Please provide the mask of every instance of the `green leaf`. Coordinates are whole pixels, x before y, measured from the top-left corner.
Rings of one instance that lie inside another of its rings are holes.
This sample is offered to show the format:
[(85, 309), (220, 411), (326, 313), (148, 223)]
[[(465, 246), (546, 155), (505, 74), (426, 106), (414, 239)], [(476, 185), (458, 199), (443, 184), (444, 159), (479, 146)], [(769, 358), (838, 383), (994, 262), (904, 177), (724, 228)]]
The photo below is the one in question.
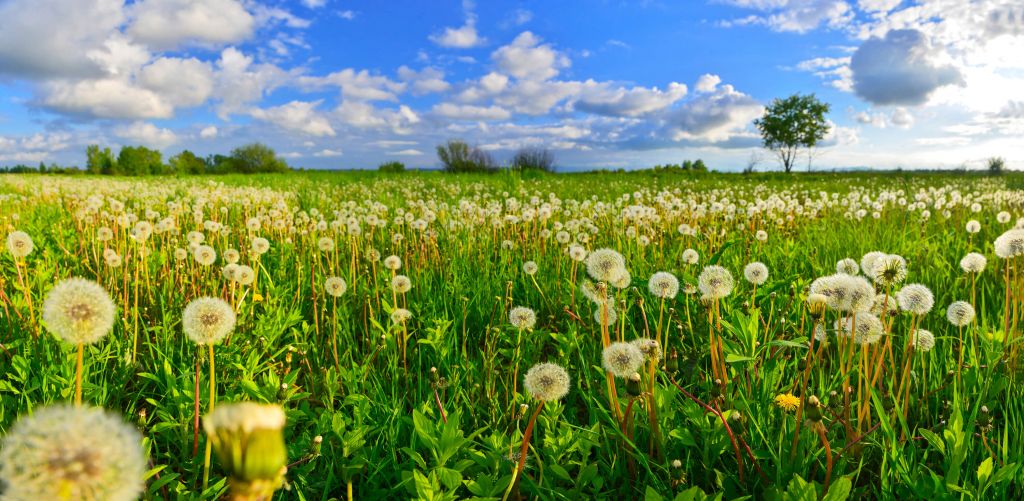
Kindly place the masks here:
[(920, 434), (928, 441), (930, 445), (937, 449), (938, 449), (944, 456), (946, 452), (945, 445), (941, 438), (936, 434), (929, 430), (923, 428), (919, 430)]
[(980, 464), (977, 470), (977, 476), (979, 484), (982, 485), (986, 484), (986, 482), (991, 475), (993, 470), (993, 462), (991, 457), (988, 457)]
[(649, 485), (646, 487), (644, 499), (646, 501), (662, 501), (663, 497)]
[(839, 477), (836, 481), (831, 484), (829, 488), (828, 493), (824, 496), (822, 501), (845, 501), (849, 496), (852, 487), (852, 483), (848, 477)]
[(725, 358), (726, 363), (730, 363), (747, 362), (751, 361), (756, 360), (756, 357), (747, 356), (729, 353)]

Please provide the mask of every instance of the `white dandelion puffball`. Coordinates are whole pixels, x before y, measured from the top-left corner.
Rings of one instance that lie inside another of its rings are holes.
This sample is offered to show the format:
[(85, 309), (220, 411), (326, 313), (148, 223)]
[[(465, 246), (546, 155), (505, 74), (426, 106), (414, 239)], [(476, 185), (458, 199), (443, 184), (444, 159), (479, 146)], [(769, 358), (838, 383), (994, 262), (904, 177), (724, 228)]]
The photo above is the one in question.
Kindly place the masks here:
[(858, 263), (854, 260), (850, 258), (845, 258), (837, 262), (836, 267), (836, 272), (849, 275), (857, 275), (860, 270)]
[(672, 299), (678, 294), (679, 288), (679, 281), (673, 274), (666, 272), (657, 272), (649, 278), (648, 287), (650, 293), (656, 297), (663, 299)]
[(656, 340), (648, 338), (639, 338), (632, 341), (630, 343), (637, 347), (647, 360), (658, 361), (662, 358), (662, 351), (660, 343)]
[(66, 405), (54, 405), (37, 409), (31, 416), (21, 417), (7, 433), (0, 451), (0, 479), (5, 486), (4, 499), (17, 500), (83, 500), (130, 501), (138, 499), (145, 487), (144, 479), (147, 466), (140, 433), (117, 416), (95, 407), (74, 407)]
[(395, 271), (401, 268), (402, 264), (401, 258), (396, 255), (390, 255), (383, 260), (383, 264), (386, 269), (390, 270)]
[(1006, 224), (1010, 222), (1012, 215), (1006, 211), (1002, 211), (997, 214), (997, 222), (1001, 224)]
[(705, 297), (712, 299), (718, 299), (726, 297), (732, 292), (734, 285), (734, 281), (732, 275), (726, 268), (716, 265), (711, 265), (704, 268), (698, 278), (698, 287)]
[(91, 344), (97, 342), (110, 332), (115, 321), (116, 307), (106, 290), (96, 282), (87, 279), (74, 277), (64, 280), (55, 285), (47, 295), (42, 307), (42, 317), (48, 329), (66, 342), (73, 344)]
[(760, 262), (753, 262), (746, 265), (744, 269), (744, 278), (750, 283), (756, 285), (761, 285), (768, 279), (768, 270), (767, 266)]
[(858, 313), (837, 322), (836, 328), (840, 336), (849, 337), (852, 329), (856, 329), (853, 339), (857, 345), (871, 345), (878, 341), (884, 333), (884, 326), (878, 317), (868, 313)]
[(915, 329), (913, 336), (913, 345), (915, 350), (922, 352), (928, 352), (935, 346), (935, 340), (934, 336), (930, 331), (922, 329)]
[(209, 345), (218, 343), (234, 329), (236, 321), (236, 315), (231, 305), (219, 298), (213, 297), (201, 297), (190, 302), (186, 307), (182, 316), (183, 330), (187, 337), (194, 342), (201, 345)]
[(586, 262), (588, 274), (595, 280), (612, 283), (621, 278), (621, 276), (625, 271), (625, 262), (623, 256), (619, 253), (611, 249), (604, 248), (593, 251), (589, 254)]
[(392, 290), (396, 293), (403, 294), (411, 290), (412, 285), (410, 278), (404, 275), (395, 275), (391, 281), (391, 286)]
[(885, 253), (878, 251), (872, 251), (863, 255), (861, 259), (860, 265), (860, 269), (867, 275), (872, 278), (873, 268), (874, 270), (874, 264), (877, 259), (885, 255)]
[(236, 274), (238, 265), (233, 263), (229, 263), (222, 268), (222, 273), (225, 279), (232, 281), (236, 281)]
[(630, 285), (632, 279), (631, 275), (627, 270), (623, 268), (619, 272), (611, 282), (609, 283), (613, 286), (619, 289), (624, 289)]
[(255, 280), (255, 271), (249, 265), (238, 265), (234, 273), (234, 280), (239, 284), (244, 286), (251, 285)]
[(885, 254), (877, 258), (873, 263), (873, 267), (870, 276), (878, 284), (887, 287), (900, 283), (905, 279), (907, 274), (906, 261), (900, 256), (892, 254)]
[(193, 252), (193, 256), (196, 262), (202, 266), (207, 266), (211, 265), (216, 261), (217, 253), (212, 247), (205, 245), (199, 245)]
[(317, 246), (319, 250), (326, 253), (335, 250), (335, 243), (333, 239), (329, 237), (325, 236), (318, 239)]
[(538, 266), (536, 262), (532, 261), (528, 261), (523, 264), (523, 271), (528, 275), (532, 276), (536, 274), (538, 270)]
[(759, 230), (755, 233), (755, 237), (758, 241), (762, 242), (766, 242), (768, 239), (768, 233), (763, 230)]
[(176, 248), (173, 253), (175, 261), (183, 261), (187, 258), (188, 254), (187, 250), (183, 248)]
[(509, 322), (515, 327), (520, 330), (532, 330), (536, 323), (536, 314), (532, 309), (523, 306), (519, 306), (511, 309), (509, 313)]
[(964, 256), (959, 263), (962, 270), (966, 273), (979, 273), (983, 271), (987, 264), (987, 258), (981, 254), (972, 252)]
[(981, 228), (980, 223), (976, 220), (969, 220), (966, 225), (966, 231), (971, 234), (975, 234), (979, 232)]
[(581, 262), (585, 260), (588, 254), (586, 248), (576, 244), (572, 244), (574, 245), (570, 245), (568, 252), (571, 259), (577, 262)]
[(222, 256), (225, 261), (230, 264), (237, 264), (240, 259), (240, 254), (238, 250), (231, 248), (233, 249), (228, 249), (223, 252)]
[(901, 289), (896, 295), (897, 301), (901, 310), (916, 315), (923, 315), (929, 312), (934, 305), (934, 298), (932, 293), (928, 287), (920, 284), (908, 284)]
[(608, 296), (606, 290), (588, 280), (584, 279), (580, 285), (580, 291), (586, 298), (598, 305), (603, 304), (608, 302)]
[(684, 250), (682, 254), (682, 262), (689, 265), (696, 264), (699, 260), (699, 255), (697, 251), (689, 248)]
[(975, 317), (975, 309), (970, 303), (963, 301), (957, 301), (952, 303), (948, 306), (946, 316), (948, 321), (955, 326), (962, 327), (971, 323)]
[(607, 327), (616, 323), (618, 319), (618, 315), (615, 309), (608, 305), (602, 312), (602, 308), (597, 308), (594, 312), (593, 317), (595, 322), (599, 325)]
[(1024, 255), (1024, 230), (1020, 229), (1011, 229), (998, 236), (994, 242), (995, 252), (996, 256), (1002, 259), (1009, 259), (1018, 256)]
[(253, 254), (258, 256), (264, 254), (269, 251), (270, 247), (270, 243), (266, 238), (260, 237), (254, 237), (251, 241), (251, 250)]
[(34, 244), (31, 238), (27, 233), (20, 231), (14, 231), (8, 234), (6, 243), (8, 251), (16, 259), (24, 258), (30, 254), (34, 248)]
[(333, 276), (326, 279), (324, 287), (327, 294), (333, 297), (341, 297), (347, 290), (347, 285), (344, 279), (336, 276)]
[(890, 295), (883, 294), (875, 296), (874, 303), (869, 312), (877, 316), (890, 315), (898, 313), (899, 309), (898, 303), (894, 297)]
[(637, 346), (626, 342), (617, 342), (611, 344), (602, 351), (602, 360), (604, 369), (617, 377), (621, 378), (625, 378), (630, 376), (638, 370), (644, 360), (644, 355)]
[(393, 310), (390, 316), (391, 321), (395, 324), (404, 324), (412, 318), (412, 313), (410, 310), (403, 308), (397, 308)]
[(571, 379), (565, 369), (558, 365), (551, 363), (540, 363), (530, 368), (524, 376), (524, 388), (537, 400), (548, 402), (560, 400), (568, 394)]

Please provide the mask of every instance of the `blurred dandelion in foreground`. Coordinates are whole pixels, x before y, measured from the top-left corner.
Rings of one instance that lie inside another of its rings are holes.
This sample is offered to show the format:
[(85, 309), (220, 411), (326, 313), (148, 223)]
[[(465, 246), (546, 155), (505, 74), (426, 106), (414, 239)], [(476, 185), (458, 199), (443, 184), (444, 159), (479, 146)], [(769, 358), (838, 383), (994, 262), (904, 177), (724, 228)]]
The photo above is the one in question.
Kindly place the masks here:
[(38, 409), (30, 416), (20, 418), (5, 436), (0, 454), (0, 478), (5, 486), (4, 499), (48, 501), (52, 500), (69, 501), (87, 500), (130, 501), (140, 498), (145, 486), (146, 459), (141, 444), (142, 436), (119, 417), (98, 408), (55, 405)]
[(286, 471), (287, 450), (282, 433), (286, 421), (285, 414), (281, 406), (246, 402), (222, 405), (204, 417), (203, 426), (224, 471), (229, 477), (232, 500), (261, 500), (270, 499), (275, 491), (282, 485)]
[(1002, 259), (1008, 259), (1019, 256), (1024, 255), (1024, 230), (1020, 229), (1012, 229), (1005, 232), (994, 240), (995, 255)]
[(551, 363), (540, 363), (530, 368), (524, 376), (524, 387), (535, 399), (547, 402), (557, 401), (563, 398), (569, 392), (570, 378), (565, 369), (558, 365)]

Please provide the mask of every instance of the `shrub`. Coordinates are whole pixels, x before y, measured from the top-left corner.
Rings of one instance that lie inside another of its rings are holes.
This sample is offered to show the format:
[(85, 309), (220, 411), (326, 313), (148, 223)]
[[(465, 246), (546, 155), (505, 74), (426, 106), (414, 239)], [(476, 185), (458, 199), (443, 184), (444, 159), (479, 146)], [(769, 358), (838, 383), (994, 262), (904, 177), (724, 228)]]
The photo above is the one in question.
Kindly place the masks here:
[(379, 172), (392, 173), (397, 173), (404, 172), (406, 169), (405, 164), (399, 161), (388, 161), (380, 164), (377, 169)]
[(449, 140), (446, 144), (437, 146), (437, 155), (446, 172), (479, 172), (496, 170), (497, 166), (489, 153), (475, 146), (470, 146), (462, 140)]
[(511, 164), (512, 168), (519, 170), (538, 170), (548, 172), (554, 172), (554, 156), (548, 149), (534, 148), (522, 148), (514, 154)]
[(1001, 175), (1005, 168), (1005, 159), (1001, 157), (990, 157), (986, 162), (989, 174), (994, 175)]

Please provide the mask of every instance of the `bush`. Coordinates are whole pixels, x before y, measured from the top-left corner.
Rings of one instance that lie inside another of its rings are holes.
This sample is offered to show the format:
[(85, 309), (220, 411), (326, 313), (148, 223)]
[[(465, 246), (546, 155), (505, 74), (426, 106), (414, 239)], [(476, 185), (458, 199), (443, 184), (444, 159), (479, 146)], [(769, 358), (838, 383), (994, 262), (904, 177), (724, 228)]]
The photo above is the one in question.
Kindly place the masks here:
[(380, 164), (377, 169), (379, 172), (392, 173), (400, 173), (406, 170), (405, 164), (399, 161), (388, 161)]
[(490, 154), (475, 146), (470, 146), (462, 140), (449, 140), (446, 144), (437, 146), (437, 155), (443, 167), (446, 172), (483, 172), (496, 170), (497, 166)]
[(1005, 168), (1005, 159), (1001, 157), (992, 157), (987, 160), (987, 167), (990, 175), (1001, 175)]
[(519, 170), (538, 170), (548, 172), (554, 172), (554, 156), (549, 150), (538, 148), (521, 148), (514, 156), (511, 163), (512, 168)]

